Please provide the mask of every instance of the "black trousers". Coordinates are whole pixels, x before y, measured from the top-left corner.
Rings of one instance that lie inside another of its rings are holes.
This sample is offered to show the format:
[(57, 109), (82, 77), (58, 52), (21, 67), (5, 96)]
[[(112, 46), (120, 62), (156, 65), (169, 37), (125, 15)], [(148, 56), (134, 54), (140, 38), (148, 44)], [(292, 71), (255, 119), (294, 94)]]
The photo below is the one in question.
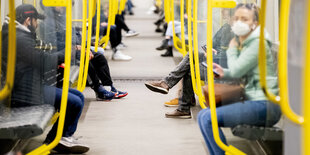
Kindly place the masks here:
[(111, 76), (110, 77), (110, 72), (109, 68), (108, 63), (104, 55), (98, 53), (94, 53), (94, 58), (90, 61), (89, 65), (88, 74), (92, 82), (92, 87), (96, 92), (96, 89), (98, 89), (100, 85), (100, 81), (103, 86), (112, 86), (113, 84)]
[[(110, 38), (111, 47), (114, 48), (115, 48), (121, 43), (122, 39), (122, 35), (123, 34), (119, 33), (119, 31), (116, 26), (111, 26), (110, 32), (110, 36), (109, 40)], [(100, 36), (102, 36), (106, 35), (107, 31), (107, 27), (106, 26), (104, 27), (101, 26), (100, 29), (100, 33), (99, 31)]]

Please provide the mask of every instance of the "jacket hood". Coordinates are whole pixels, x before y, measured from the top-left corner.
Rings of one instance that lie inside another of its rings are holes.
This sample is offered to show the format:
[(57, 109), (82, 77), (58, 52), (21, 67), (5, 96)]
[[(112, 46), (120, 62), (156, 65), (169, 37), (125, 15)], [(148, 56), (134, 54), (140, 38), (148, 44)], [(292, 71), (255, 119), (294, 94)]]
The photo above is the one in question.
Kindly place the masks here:
[[(17, 29), (27, 32), (31, 33), (29, 32), (31, 32), (28, 28), (17, 21), (15, 19), (16, 29)], [(9, 17), (5, 17), (5, 19), (4, 26), (8, 27), (10, 20), (10, 18)]]
[[(257, 26), (257, 27), (248, 37), (243, 43), (242, 46), (243, 44), (243, 46), (248, 44), (252, 41), (256, 39), (259, 39), (260, 37), (260, 26)], [(271, 39), (270, 35), (269, 34), (266, 30), (266, 29), (264, 30), (265, 40), (270, 43), (272, 42)]]

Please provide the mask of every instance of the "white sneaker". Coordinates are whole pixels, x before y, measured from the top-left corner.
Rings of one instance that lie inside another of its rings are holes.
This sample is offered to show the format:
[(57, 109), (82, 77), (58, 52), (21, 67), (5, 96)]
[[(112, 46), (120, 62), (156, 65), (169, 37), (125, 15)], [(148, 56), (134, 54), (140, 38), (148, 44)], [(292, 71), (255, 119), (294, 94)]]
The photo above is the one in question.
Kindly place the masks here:
[(125, 37), (130, 37), (138, 35), (139, 33), (133, 30), (129, 30), (125, 35)]
[(124, 54), (119, 50), (117, 50), (114, 54), (113, 52), (112, 59), (112, 60), (121, 61), (128, 61), (132, 59), (133, 58), (129, 56)]
[(127, 47), (124, 43), (120, 43), (116, 48), (117, 50), (121, 50), (127, 48)]
[(70, 137), (62, 137), (59, 143), (54, 149), (56, 151), (60, 153), (67, 153), (82, 154), (90, 150), (88, 146), (77, 141), (77, 138), (75, 138), (72, 136)]

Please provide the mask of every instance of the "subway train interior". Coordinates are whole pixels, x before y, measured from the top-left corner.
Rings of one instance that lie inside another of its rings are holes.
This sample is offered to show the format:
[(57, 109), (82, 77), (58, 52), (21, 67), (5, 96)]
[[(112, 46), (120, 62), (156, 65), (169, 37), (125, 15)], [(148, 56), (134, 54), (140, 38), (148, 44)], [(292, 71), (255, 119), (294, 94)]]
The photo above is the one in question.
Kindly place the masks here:
[(0, 24), (0, 154), (11, 155), (82, 154), (89, 155), (256, 155), (310, 155), (310, 0), (1, 0)]

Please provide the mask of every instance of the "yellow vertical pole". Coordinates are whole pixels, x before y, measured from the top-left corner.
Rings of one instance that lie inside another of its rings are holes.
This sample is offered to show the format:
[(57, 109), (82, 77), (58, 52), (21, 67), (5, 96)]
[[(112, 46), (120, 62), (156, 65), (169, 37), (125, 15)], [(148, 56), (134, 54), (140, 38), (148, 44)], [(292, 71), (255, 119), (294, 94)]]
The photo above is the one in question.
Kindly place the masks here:
[(15, 1), (11, 0), (9, 0), (9, 15), (10, 19), (9, 24), (9, 32), (8, 51), (7, 66), (6, 81), (4, 87), (0, 92), (0, 100), (1, 100), (9, 96), (11, 93), (14, 83), (15, 70), (16, 58), (16, 35), (15, 20), (16, 16), (15, 7)]
[(190, 69), (192, 82), (192, 86), (194, 91), (194, 93), (198, 95), (198, 93), (196, 83), (196, 79), (194, 66), (193, 55), (192, 34), (192, 10), (191, 12), (192, 8), (192, 2), (191, 0), (187, 0), (187, 7), (188, 23), (188, 46), (189, 50), (188, 51), (190, 63)]
[(79, 91), (83, 92), (86, 86), (88, 72), (89, 62), (89, 58), (91, 42), (92, 32), (92, 19), (94, 12), (94, 6), (96, 2), (95, 0), (90, 0), (90, 4), (89, 4), (90, 6), (88, 20), (88, 28), (87, 41), (86, 52), (85, 65), (83, 78), (82, 87)]
[(310, 95), (310, 80), (309, 82), (310, 74), (310, 9), (309, 4), (310, 6), (310, 1), (308, 1), (307, 13), (307, 17), (306, 21), (307, 23), (305, 29), (306, 27), (306, 31), (305, 46), (306, 46), (304, 54), (305, 54), (304, 63), (303, 76), (304, 74), (303, 79), (304, 83), (303, 84), (303, 112), (305, 121), (303, 125), (303, 141), (302, 145), (303, 155), (309, 155), (310, 153), (310, 126), (309, 122), (310, 118)]
[(87, 17), (87, 0), (83, 0), (83, 15), (82, 19), (83, 17), (82, 23), (83, 21), (82, 26), (82, 42), (81, 47), (80, 64), (79, 73), (77, 89), (80, 90), (81, 90), (82, 86), (83, 77), (83, 73), (85, 64), (85, 57), (86, 41), (86, 33)]
[(197, 86), (197, 90), (198, 94), (197, 94), (199, 98), (199, 102), (202, 109), (204, 109), (206, 108), (205, 103), (205, 99), (203, 94), (202, 93), (200, 73), (199, 59), (198, 40), (198, 30), (197, 19), (198, 13), (198, 0), (193, 0), (193, 38), (194, 56), (195, 72)]
[(66, 7), (66, 14), (67, 12), (66, 21), (66, 28), (67, 26), (66, 37), (65, 58), (65, 62), (66, 66), (64, 70), (64, 78), (62, 91), (62, 95), (60, 109), (60, 114), (58, 124), (57, 133), (55, 139), (48, 145), (43, 145), (29, 153), (27, 154), (30, 155), (46, 154), (58, 144), (62, 136), (63, 131), (66, 112), (68, 95), (69, 85), (70, 68), (71, 62), (71, 58), (72, 38), (72, 0), (67, 0), (66, 2), (62, 1), (55, 1), (43, 0), (43, 4), (46, 6), (51, 6), (49, 5), (56, 6), (61, 6)]
[(288, 33), (290, 5), (290, 0), (282, 0), (281, 2), (280, 15), (280, 28), (279, 32), (280, 36), (279, 37), (280, 43), (278, 60), (279, 70), (279, 85), (280, 93), (279, 91), (280, 99), (280, 104), (282, 112), (286, 117), (292, 121), (297, 124), (302, 124), (304, 121), (303, 117), (302, 117), (298, 115), (292, 111), (289, 104), (288, 83), (288, 76), (287, 78), (288, 72), (287, 66), (288, 60), (287, 62), (288, 57), (287, 50), (288, 37)]
[(97, 18), (96, 29), (96, 33), (95, 48), (95, 52), (99, 51), (98, 50), (99, 35), (100, 30), (100, 26), (101, 20), (100, 22), (101, 16), (101, 0), (97, 0)]

